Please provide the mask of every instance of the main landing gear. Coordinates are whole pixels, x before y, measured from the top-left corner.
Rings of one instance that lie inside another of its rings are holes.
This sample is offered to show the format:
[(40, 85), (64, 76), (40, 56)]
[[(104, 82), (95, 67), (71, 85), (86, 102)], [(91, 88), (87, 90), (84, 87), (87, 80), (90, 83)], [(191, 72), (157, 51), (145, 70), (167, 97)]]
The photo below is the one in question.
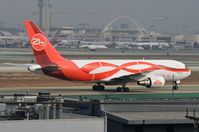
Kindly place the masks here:
[(125, 86), (127, 85), (126, 84), (122, 84), (122, 87), (117, 87), (116, 91), (117, 89), (117, 92), (129, 92), (129, 88)]
[(173, 88), (172, 86), (173, 90), (178, 90), (179, 88), (180, 80), (176, 81), (174, 81), (174, 85)]
[(105, 90), (105, 86), (104, 86), (99, 83), (100, 84), (95, 85), (92, 87), (93, 91), (104, 91)]
[[(92, 87), (93, 91), (104, 91), (105, 90), (105, 86), (100, 84), (99, 82), (98, 84), (97, 84)], [(129, 88), (125, 86), (127, 85), (126, 84), (122, 84), (122, 87), (117, 87), (116, 91), (119, 92), (129, 92)]]

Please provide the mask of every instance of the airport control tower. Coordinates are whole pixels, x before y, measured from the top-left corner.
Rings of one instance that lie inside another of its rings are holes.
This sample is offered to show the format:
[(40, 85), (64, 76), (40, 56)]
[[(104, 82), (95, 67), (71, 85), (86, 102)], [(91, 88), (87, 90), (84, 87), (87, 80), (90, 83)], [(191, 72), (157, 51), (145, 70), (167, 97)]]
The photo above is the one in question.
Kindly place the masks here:
[(50, 0), (39, 0), (38, 3), (39, 1), (38, 5), (39, 9), (39, 26), (44, 32), (45, 30), (45, 33), (49, 35), (50, 28), (51, 26), (50, 27), (51, 23), (51, 7)]

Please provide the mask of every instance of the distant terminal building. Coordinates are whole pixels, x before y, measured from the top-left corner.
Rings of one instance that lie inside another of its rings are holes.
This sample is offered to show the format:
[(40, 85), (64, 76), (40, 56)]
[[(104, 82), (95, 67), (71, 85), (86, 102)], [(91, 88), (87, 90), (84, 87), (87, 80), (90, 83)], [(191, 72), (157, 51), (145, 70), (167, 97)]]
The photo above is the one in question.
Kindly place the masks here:
[(199, 42), (199, 34), (194, 34), (196, 35), (179, 35), (175, 36), (175, 42), (180, 41), (190, 41)]
[(0, 31), (0, 47), (18, 47), (17, 43), (20, 42), (21, 42), (22, 39), (18, 36), (14, 35), (11, 33), (7, 31)]
[(156, 42), (167, 43), (171, 44), (173, 41), (173, 37), (169, 35), (162, 34), (154, 32), (148, 32), (141, 24), (137, 22), (134, 18), (126, 16), (121, 16), (111, 21), (102, 31), (103, 34), (106, 41), (111, 41), (130, 42)]
[(180, 35), (174, 36), (174, 40), (175, 46), (177, 49), (193, 49), (191, 48), (199, 49), (199, 34), (194, 34), (196, 35)]
[[(137, 43), (149, 43), (146, 45), (152, 44), (151, 48), (144, 48), (141, 45), (141, 48), (140, 48), (139, 44), (136, 49), (173, 49), (172, 48), (176, 49), (180, 49), (195, 48), (199, 47), (199, 35), (178, 35), (166, 34), (150, 31), (150, 32), (145, 29), (141, 24), (137, 22), (134, 18), (126, 16), (122, 16), (113, 20), (102, 29), (100, 28), (91, 28), (91, 26), (87, 23), (80, 23), (73, 27), (62, 27), (57, 30), (55, 37), (55, 39), (60, 40), (56, 42), (63, 42), (65, 43), (57, 44), (64, 47), (67, 45), (74, 45), (74, 42), (76, 47), (78, 47), (83, 44), (99, 44), (104, 45), (110, 48), (134, 49), (136, 48), (131, 46)], [(163, 48), (159, 48), (163, 46), (161, 46), (156, 44), (161, 44), (159, 43), (163, 44), (170, 45)]]
[(122, 16), (113, 20), (107, 25), (105, 27), (102, 31), (103, 34), (106, 41), (132, 41), (138, 41), (136, 40), (140, 37), (139, 36), (144, 34), (147, 33), (146, 29), (134, 19), (134, 18), (126, 16)]
[(57, 30), (56, 36), (65, 37), (72, 35), (74, 35), (74, 27), (61, 27), (61, 28)]
[[(160, 42), (170, 43), (174, 42), (172, 36), (162, 34), (154, 32), (148, 32), (142, 25), (137, 22), (134, 18), (126, 16), (122, 16), (113, 20), (102, 29), (98, 28), (91, 29), (89, 24), (85, 23), (81, 23), (79, 24), (75, 27), (62, 27), (57, 31), (56, 36), (60, 36), (64, 37), (72, 35), (74, 40), (91, 41), (98, 41), (104, 42), (102, 41), (111, 42)], [(71, 39), (71, 37), (67, 38), (64, 39)]]

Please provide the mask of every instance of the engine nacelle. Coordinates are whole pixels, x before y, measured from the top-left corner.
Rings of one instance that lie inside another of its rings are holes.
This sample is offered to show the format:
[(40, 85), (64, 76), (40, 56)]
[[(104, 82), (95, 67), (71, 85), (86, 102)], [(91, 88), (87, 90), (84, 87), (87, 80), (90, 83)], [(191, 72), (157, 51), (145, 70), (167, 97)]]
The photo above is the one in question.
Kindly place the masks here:
[(146, 86), (148, 88), (154, 88), (163, 87), (165, 85), (165, 81), (164, 77), (160, 76), (151, 76), (153, 77), (148, 77), (147, 79), (136, 82), (138, 83), (138, 85)]

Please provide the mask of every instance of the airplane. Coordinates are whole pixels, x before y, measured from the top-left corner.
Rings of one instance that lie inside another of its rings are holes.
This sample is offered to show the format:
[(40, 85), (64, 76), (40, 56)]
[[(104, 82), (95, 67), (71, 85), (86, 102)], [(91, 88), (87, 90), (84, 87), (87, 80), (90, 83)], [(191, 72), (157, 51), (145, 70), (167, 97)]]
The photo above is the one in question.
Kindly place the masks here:
[(121, 87), (117, 87), (117, 92), (128, 92), (129, 88), (125, 85), (130, 82), (137, 82), (138, 85), (144, 86), (148, 88), (160, 88), (164, 86), (166, 81), (173, 81), (173, 89), (178, 89), (178, 84), (179, 86), (181, 80), (189, 76), (191, 72), (183, 63), (175, 60), (70, 60), (62, 57), (56, 50), (48, 39), (44, 35), (38, 27), (30, 20), (26, 20), (24, 23), (27, 34), (31, 44), (34, 55), (36, 59), (37, 64), (34, 64), (27, 68), (29, 71), (38, 73), (41, 72), (49, 76), (65, 80), (87, 82), (91, 82), (97, 84), (92, 87), (93, 90), (104, 90), (106, 85), (121, 85)]
[(157, 46), (161, 49), (167, 48), (171, 45), (167, 44), (169, 43), (163, 42), (158, 43), (160, 42), (134, 42), (130, 45), (135, 46), (145, 47), (145, 46), (150, 48), (151, 50), (153, 46)]
[(104, 45), (95, 45), (83, 44), (85, 45), (80, 45), (79, 48), (86, 48), (90, 50), (102, 49), (106, 49), (108, 48)]

